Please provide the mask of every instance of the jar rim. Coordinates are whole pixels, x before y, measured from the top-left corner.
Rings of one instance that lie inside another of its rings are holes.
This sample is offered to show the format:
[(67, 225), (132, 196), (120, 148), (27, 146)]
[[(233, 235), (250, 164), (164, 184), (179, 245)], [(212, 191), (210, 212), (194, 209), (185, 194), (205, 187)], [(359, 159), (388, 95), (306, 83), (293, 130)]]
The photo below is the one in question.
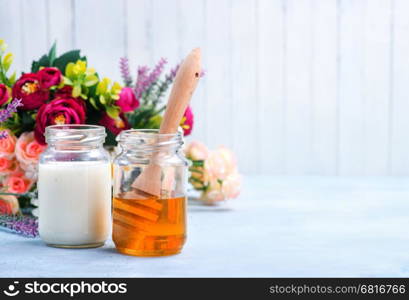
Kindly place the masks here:
[(67, 144), (77, 144), (81, 143), (86, 144), (95, 144), (103, 143), (105, 139), (106, 135), (105, 127), (97, 125), (83, 124), (64, 124), (62, 125), (51, 125), (46, 127), (45, 132), (46, 142), (52, 144), (57, 142), (61, 142)]
[(133, 147), (137, 147), (137, 149), (145, 151), (157, 151), (163, 148), (170, 147), (180, 147), (183, 143), (183, 134), (179, 131), (175, 133), (159, 133), (159, 129), (130, 129), (122, 131), (117, 137), (116, 140), (122, 145), (127, 145)]
[(46, 132), (52, 130), (79, 130), (96, 131), (100, 131), (104, 133), (105, 133), (105, 127), (97, 125), (85, 124), (63, 124), (61, 125), (50, 125), (45, 128)]
[(126, 138), (139, 137), (151, 137), (153, 136), (167, 138), (177, 137), (181, 137), (181, 132), (179, 131), (175, 133), (159, 133), (159, 129), (130, 129), (126, 130), (123, 130), (118, 136), (118, 141), (121, 140), (126, 137)]

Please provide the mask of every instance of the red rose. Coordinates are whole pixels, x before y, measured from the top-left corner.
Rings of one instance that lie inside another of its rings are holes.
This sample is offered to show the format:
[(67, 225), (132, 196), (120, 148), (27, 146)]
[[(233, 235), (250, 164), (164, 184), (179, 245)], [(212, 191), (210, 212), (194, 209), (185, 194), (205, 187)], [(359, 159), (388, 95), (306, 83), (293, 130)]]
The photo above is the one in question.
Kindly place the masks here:
[(59, 69), (52, 67), (47, 67), (42, 69), (36, 74), (38, 74), (41, 88), (45, 89), (49, 89), (50, 87), (58, 85), (61, 82), (62, 78), (62, 74)]
[(67, 85), (63, 87), (62, 88), (55, 91), (55, 98), (68, 98), (72, 97), (72, 86), (69, 86)]
[(85, 123), (86, 113), (84, 104), (82, 100), (71, 98), (66, 98), (62, 99), (54, 99), (49, 103), (44, 105), (39, 109), (36, 120), (35, 133), (35, 137), (37, 141), (41, 144), (45, 144), (45, 138), (44, 136), (45, 128), (50, 125), (75, 124), (81, 124)]
[(111, 118), (108, 114), (104, 113), (99, 123), (103, 126), (105, 127), (116, 136), (117, 135), (123, 130), (131, 129), (130, 128), (130, 126), (124, 114), (122, 113), (115, 119)]
[(48, 99), (49, 95), (48, 90), (41, 89), (40, 83), (40, 79), (38, 75), (33, 73), (27, 73), (22, 75), (18, 81), (14, 85), (12, 91), (13, 98), (21, 99), (23, 105), (20, 109), (26, 110), (30, 110), (38, 108)]
[(139, 107), (139, 102), (134, 93), (132, 89), (128, 87), (124, 87), (121, 91), (120, 95), (118, 96), (121, 97), (117, 100), (116, 105), (120, 107), (122, 112), (129, 112), (133, 111), (137, 108)]
[(3, 85), (5, 84), (0, 84), (0, 105), (2, 105), (6, 103), (9, 100), (10, 96), (7, 86)]

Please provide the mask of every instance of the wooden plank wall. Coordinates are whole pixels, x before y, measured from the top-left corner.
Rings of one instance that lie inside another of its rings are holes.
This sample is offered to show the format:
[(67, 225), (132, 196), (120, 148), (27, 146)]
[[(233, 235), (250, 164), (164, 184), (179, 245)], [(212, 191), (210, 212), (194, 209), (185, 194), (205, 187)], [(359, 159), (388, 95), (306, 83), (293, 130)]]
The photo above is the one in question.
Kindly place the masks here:
[(0, 38), (5, 38), (16, 57), (15, 69), (28, 71), (30, 62), (42, 54), (57, 39), (59, 51), (80, 47), (99, 73), (119, 80), (118, 58), (125, 55), (129, 56), (134, 69), (140, 64), (153, 64), (163, 56), (169, 60), (169, 65), (174, 65), (193, 47), (202, 46), (206, 73), (193, 100), (196, 124), (192, 139), (200, 139), (212, 147), (223, 144), (234, 149), (238, 156), (241, 170), (246, 174), (389, 175), (409, 175), (409, 1), (403, 0), (139, 0), (0, 0)]

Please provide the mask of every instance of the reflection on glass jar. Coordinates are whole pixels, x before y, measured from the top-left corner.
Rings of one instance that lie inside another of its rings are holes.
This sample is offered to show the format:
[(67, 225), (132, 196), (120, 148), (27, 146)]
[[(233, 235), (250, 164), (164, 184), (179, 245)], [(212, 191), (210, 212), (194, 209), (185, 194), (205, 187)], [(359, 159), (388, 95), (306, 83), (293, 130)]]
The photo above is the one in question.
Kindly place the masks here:
[(113, 212), (113, 240), (118, 251), (122, 253), (139, 256), (161, 256), (179, 253), (184, 245), (186, 237), (186, 198), (185, 193), (187, 178), (187, 168), (188, 164), (183, 155), (181, 148), (183, 142), (181, 134), (159, 134), (157, 130), (128, 130), (122, 132), (118, 138), (121, 152), (114, 161), (114, 189)]

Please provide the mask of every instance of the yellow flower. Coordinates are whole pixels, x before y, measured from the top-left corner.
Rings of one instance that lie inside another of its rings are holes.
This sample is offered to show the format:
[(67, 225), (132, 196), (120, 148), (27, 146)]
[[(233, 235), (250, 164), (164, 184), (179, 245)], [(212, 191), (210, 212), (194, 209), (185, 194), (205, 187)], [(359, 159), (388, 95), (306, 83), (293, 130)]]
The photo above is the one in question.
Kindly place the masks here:
[(3, 61), (3, 67), (5, 70), (7, 72), (13, 61), (13, 55), (12, 53), (8, 53), (4, 56)]
[(85, 61), (79, 60), (75, 63), (75, 64), (71, 62), (67, 64), (65, 72), (65, 74), (68, 78), (77, 77), (86, 73), (87, 69), (87, 64)]
[(0, 39), (0, 52), (4, 52), (7, 48), (8, 46), (5, 42), (4, 40)]
[(111, 80), (109, 78), (105, 77), (99, 83), (97, 87), (96, 93), (101, 95), (106, 93), (108, 89), (108, 85), (110, 84)]
[(87, 68), (87, 62), (82, 60), (77, 60), (77, 63), (68, 63), (65, 70), (64, 84), (73, 86), (73, 91), (72, 93), (73, 97), (77, 97), (81, 96), (84, 99), (88, 99), (88, 88), (98, 83), (98, 77), (95, 73), (95, 69), (91, 68)]

